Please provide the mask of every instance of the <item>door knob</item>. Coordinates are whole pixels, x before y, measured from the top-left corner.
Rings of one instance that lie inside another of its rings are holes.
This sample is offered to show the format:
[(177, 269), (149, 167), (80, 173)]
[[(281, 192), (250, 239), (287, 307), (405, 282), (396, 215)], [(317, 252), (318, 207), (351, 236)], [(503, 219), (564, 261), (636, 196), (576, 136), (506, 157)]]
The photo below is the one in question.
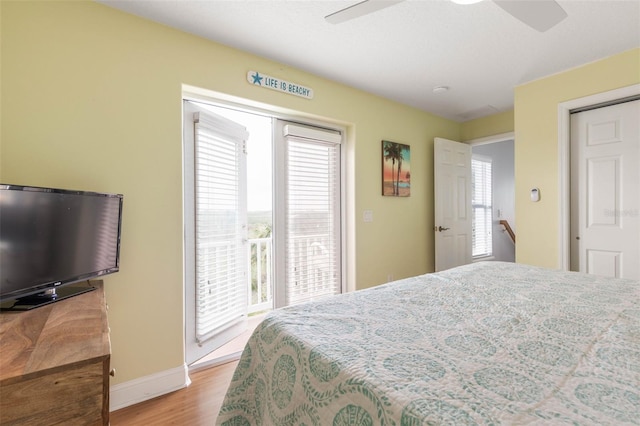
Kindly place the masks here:
[(438, 231), (440, 232), (445, 231), (450, 229), (450, 228), (439, 226), (438, 227)]

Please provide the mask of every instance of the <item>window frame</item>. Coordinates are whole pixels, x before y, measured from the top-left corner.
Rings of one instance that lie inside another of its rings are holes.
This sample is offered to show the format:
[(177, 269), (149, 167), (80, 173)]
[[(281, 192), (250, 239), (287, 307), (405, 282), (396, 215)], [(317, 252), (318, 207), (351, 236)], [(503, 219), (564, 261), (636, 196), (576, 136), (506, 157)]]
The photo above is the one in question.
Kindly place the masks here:
[[(190, 101), (257, 114), (276, 119), (325, 129), (340, 132), (342, 139), (340, 146), (340, 173), (341, 177), (340, 188), (340, 221), (342, 229), (340, 242), (341, 246), (341, 292), (355, 291), (355, 278), (353, 243), (355, 236), (353, 226), (353, 221), (348, 218), (353, 216), (354, 207), (353, 198), (347, 195), (353, 195), (353, 174), (347, 169), (347, 164), (352, 164), (353, 159), (349, 149), (347, 131), (349, 127), (328, 119), (322, 120), (311, 118), (308, 113), (299, 112), (235, 97), (223, 93), (188, 85), (183, 83), (181, 102)], [(185, 261), (183, 277), (183, 287), (185, 294), (185, 303), (190, 299), (188, 292), (190, 291), (188, 266)], [(183, 307), (185, 318), (185, 327), (188, 323), (188, 316), (193, 316), (193, 310), (186, 303)], [(194, 170), (183, 162), (183, 191), (187, 176)], [(186, 194), (183, 194), (183, 212), (185, 216), (193, 213), (188, 205), (189, 199), (185, 200)], [(185, 332), (185, 346), (193, 345)], [(189, 150), (189, 146), (183, 146), (183, 155)], [(274, 206), (277, 202), (276, 195), (277, 191), (274, 191)], [(346, 262), (349, 257), (354, 262)], [(274, 217), (274, 233), (276, 224)]]
[[(472, 176), (472, 260), (484, 260), (493, 256), (493, 169), (492, 158), (484, 155), (472, 154), (471, 164)], [(477, 234), (476, 227), (476, 209), (483, 209), (485, 222), (484, 227), (486, 230), (484, 234), (485, 248), (481, 253), (476, 253), (476, 238)], [(482, 195), (483, 201), (474, 203), (477, 198), (476, 175), (476, 171), (477, 163), (488, 164), (489, 169), (488, 173), (489, 187), (487, 190), (486, 174), (487, 170), (479, 171), (483, 175), (483, 185), (484, 189)], [(485, 192), (489, 192), (488, 200)], [(490, 216), (487, 222), (487, 212)]]

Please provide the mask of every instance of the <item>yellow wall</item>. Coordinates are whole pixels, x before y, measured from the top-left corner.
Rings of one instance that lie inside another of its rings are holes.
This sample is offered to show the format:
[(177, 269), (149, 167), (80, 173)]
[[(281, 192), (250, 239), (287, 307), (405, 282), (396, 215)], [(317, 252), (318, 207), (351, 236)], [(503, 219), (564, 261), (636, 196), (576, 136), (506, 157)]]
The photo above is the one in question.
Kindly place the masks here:
[[(516, 87), (515, 92), (515, 160), (516, 182), (516, 215), (518, 226), (518, 243), (516, 247), (516, 258), (518, 262), (526, 263), (549, 267), (559, 267), (559, 222), (558, 105), (563, 102), (640, 83), (640, 49), (635, 49), (559, 74)], [(540, 188), (541, 200), (536, 203), (529, 202), (529, 190), (535, 187)]]
[[(397, 279), (433, 270), (433, 138), (437, 136), (457, 140), (467, 140), (516, 130), (516, 215), (518, 223), (517, 261), (557, 267), (558, 178), (557, 107), (560, 102), (640, 82), (639, 49), (518, 87), (515, 93), (515, 110), (459, 124), (270, 61), (213, 43), (91, 2), (0, 2), (1, 33), (0, 182), (117, 192), (125, 194), (121, 272), (105, 278), (113, 347), (112, 365), (119, 371), (112, 383), (116, 384), (183, 365), (183, 322), (181, 94), (184, 83), (305, 116), (339, 123), (348, 127), (349, 139), (350, 231), (354, 235), (349, 249), (355, 256), (349, 261), (359, 289), (380, 284), (390, 275)], [(410, 198), (381, 197), (380, 141), (385, 139), (411, 145), (412, 194)], [(308, 100), (250, 86), (246, 80), (247, 70), (255, 70), (313, 88), (316, 98)], [(543, 201), (533, 204), (527, 200), (530, 187), (540, 187)], [(374, 222), (365, 224), (362, 220), (363, 210), (374, 210)]]
[(505, 133), (514, 132), (514, 113), (513, 109), (508, 111), (499, 113), (493, 115), (472, 120), (462, 123), (461, 128), (461, 140), (466, 141)]
[[(347, 265), (355, 270), (358, 289), (383, 283), (391, 273), (396, 279), (433, 270), (433, 221), (432, 150), (434, 136), (459, 139), (461, 125), (315, 76), (129, 15), (93, 2), (1, 2), (1, 85), (0, 182), (124, 193), (125, 198), (120, 273), (105, 277), (113, 351), (112, 364), (117, 370), (113, 385), (183, 365), (183, 294), (181, 97), (183, 83), (346, 125), (349, 130), (349, 180), (355, 191), (350, 193), (352, 234), (350, 251), (358, 254)], [(381, 197), (381, 140), (385, 139), (411, 145), (412, 195), (408, 198)], [(309, 100), (251, 86), (245, 79), (251, 69), (314, 88), (316, 98)], [(374, 211), (374, 222), (364, 223), (361, 216), (366, 208)]]

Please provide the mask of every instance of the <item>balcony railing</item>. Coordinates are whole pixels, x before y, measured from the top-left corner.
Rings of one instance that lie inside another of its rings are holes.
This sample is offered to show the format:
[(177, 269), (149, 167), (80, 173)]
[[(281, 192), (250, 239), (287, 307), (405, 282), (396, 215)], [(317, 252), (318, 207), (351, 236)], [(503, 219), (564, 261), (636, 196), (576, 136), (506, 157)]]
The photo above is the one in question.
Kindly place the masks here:
[(249, 296), (248, 305), (248, 314), (273, 309), (273, 304), (272, 285), (271, 281), (272, 273), (271, 267), (272, 263), (272, 238), (267, 238), (248, 239), (248, 247), (249, 253), (248, 258), (249, 265), (248, 269), (250, 273), (248, 277), (248, 292)]
[[(327, 249), (329, 242), (326, 235), (305, 235), (291, 239), (287, 253), (297, 266), (288, 272), (287, 278), (291, 286), (287, 292), (287, 303), (295, 304), (328, 296), (335, 293), (339, 282), (337, 277), (335, 262), (331, 256), (331, 251)], [(267, 238), (248, 239), (248, 296), (248, 314), (269, 310), (273, 308), (272, 263), (272, 238)]]

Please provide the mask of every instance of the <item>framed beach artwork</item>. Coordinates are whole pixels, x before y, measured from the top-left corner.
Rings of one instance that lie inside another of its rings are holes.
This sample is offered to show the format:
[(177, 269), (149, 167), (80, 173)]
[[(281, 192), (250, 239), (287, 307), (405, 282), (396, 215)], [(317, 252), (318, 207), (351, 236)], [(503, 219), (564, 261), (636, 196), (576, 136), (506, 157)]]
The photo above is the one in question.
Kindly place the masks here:
[(410, 196), (410, 146), (398, 143), (382, 140), (382, 196), (391, 196), (406, 197)]

